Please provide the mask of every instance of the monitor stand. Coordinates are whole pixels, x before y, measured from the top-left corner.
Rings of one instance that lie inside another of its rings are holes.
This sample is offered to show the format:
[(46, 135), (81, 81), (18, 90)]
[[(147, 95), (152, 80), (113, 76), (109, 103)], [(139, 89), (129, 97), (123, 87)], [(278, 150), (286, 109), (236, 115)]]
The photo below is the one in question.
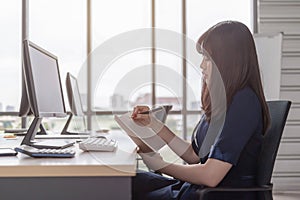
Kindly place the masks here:
[(41, 130), (37, 132), (37, 135), (47, 135), (47, 132), (42, 123), (41, 123), (39, 127), (40, 129)]
[[(4, 130), (6, 134), (7, 133), (11, 133), (17, 136), (23, 136), (27, 134), (28, 129), (26, 128), (20, 128), (18, 129), (6, 129)], [(47, 134), (46, 130), (42, 124), (40, 124), (40, 131), (37, 132), (37, 135), (47, 135)]]
[(71, 113), (69, 113), (69, 117), (62, 131), (61, 132), (62, 135), (88, 135), (91, 133), (88, 131), (84, 131), (72, 132), (68, 131), (68, 128), (73, 116), (73, 114)]
[(34, 140), (42, 121), (42, 118), (40, 117), (35, 117), (32, 122), (22, 142), (21, 141), (21, 145), (25, 145), (23, 144), (30, 146), (40, 149), (44, 148), (55, 149), (60, 149), (72, 146), (75, 143), (73, 142), (62, 140), (57, 139), (55, 140), (48, 140), (44, 142), (38, 142)]
[(61, 132), (62, 135), (66, 135), (71, 134), (71, 133), (67, 131), (67, 130), (72, 119), (73, 115), (72, 113), (69, 113), (69, 116), (67, 121), (64, 127)]

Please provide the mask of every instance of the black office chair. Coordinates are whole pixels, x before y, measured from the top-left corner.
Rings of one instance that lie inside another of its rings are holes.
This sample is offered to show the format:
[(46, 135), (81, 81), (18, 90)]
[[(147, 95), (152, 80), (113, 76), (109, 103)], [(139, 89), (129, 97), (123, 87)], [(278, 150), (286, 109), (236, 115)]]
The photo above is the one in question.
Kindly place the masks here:
[(203, 200), (207, 199), (209, 193), (216, 192), (257, 192), (258, 199), (263, 200), (273, 200), (272, 193), (273, 184), (271, 183), (271, 179), (275, 161), (277, 154), (281, 138), (286, 121), (289, 111), (291, 103), (290, 101), (268, 101), (267, 104), (268, 104), (271, 121), (271, 126), (263, 140), (263, 145), (262, 150), (260, 154), (259, 163), (264, 163), (258, 166), (257, 187), (245, 188), (234, 188), (224, 187), (206, 188), (200, 189), (197, 191), (199, 195), (199, 200)]

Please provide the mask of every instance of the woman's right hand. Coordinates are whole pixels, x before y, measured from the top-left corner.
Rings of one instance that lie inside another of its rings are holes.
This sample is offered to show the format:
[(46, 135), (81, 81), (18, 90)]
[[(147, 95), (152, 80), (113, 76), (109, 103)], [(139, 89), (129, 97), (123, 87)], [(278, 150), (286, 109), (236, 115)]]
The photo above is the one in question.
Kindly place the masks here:
[(150, 112), (146, 114), (144, 113), (143, 115), (143, 112), (148, 111), (150, 110), (148, 106), (136, 106), (133, 111), (133, 112), (131, 116), (134, 121), (138, 124), (142, 126), (146, 126), (151, 128), (155, 133), (159, 133), (162, 129), (164, 126), (164, 124), (156, 118), (156, 116), (151, 112)]
[(147, 126), (150, 122), (151, 121), (150, 118), (149, 114), (140, 114), (143, 112), (148, 111), (151, 109), (147, 106), (135, 106), (131, 115), (131, 118), (138, 123), (142, 125)]

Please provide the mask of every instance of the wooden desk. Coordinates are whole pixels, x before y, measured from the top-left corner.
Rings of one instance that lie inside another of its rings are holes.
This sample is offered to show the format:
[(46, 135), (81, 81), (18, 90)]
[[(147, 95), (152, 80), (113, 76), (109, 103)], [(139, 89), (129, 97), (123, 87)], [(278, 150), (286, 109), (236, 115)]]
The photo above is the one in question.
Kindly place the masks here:
[[(51, 200), (86, 199), (90, 200), (97, 199), (131, 199), (131, 177), (136, 175), (136, 145), (130, 140), (128, 136), (119, 131), (113, 131), (107, 136), (118, 140), (118, 149), (114, 152), (84, 152), (79, 149), (77, 144), (72, 148), (76, 148), (76, 154), (74, 158), (62, 158), (58, 159), (48, 158), (32, 158), (20, 153), (14, 157), (0, 157), (0, 191), (1, 199), (47, 199)], [(0, 143), (0, 147), (13, 147), (17, 146), (21, 143), (22, 137), (15, 140), (8, 140), (1, 138)]]

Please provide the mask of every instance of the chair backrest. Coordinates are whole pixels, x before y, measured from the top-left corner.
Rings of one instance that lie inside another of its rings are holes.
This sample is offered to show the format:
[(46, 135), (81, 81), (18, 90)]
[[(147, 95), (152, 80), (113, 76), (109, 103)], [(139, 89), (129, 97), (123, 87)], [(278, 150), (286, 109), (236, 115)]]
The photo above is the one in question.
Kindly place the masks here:
[(260, 185), (265, 185), (270, 184), (272, 176), (274, 165), (278, 150), (280, 142), (285, 125), (286, 121), (289, 111), (291, 103), (290, 101), (267, 101), (268, 106), (271, 120), (271, 125), (264, 137), (263, 142), (262, 150), (260, 155), (259, 162), (257, 184)]

